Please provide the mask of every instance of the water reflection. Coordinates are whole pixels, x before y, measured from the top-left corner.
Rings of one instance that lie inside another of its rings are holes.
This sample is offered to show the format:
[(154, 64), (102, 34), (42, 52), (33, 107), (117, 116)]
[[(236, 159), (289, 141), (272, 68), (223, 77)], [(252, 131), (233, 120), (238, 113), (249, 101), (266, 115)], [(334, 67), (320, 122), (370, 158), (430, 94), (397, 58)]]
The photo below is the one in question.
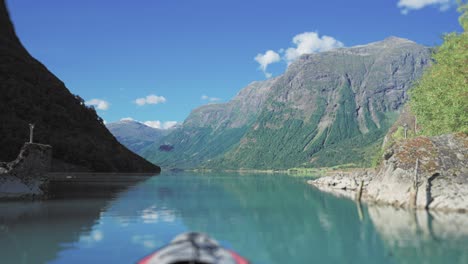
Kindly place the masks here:
[(127, 180), (119, 180), (111, 184), (106, 184), (112, 175), (99, 175), (91, 182), (85, 179), (97, 175), (82, 175), (71, 180), (56, 174), (57, 178), (64, 179), (51, 182), (51, 194), (53, 198), (47, 201), (21, 202), (0, 202), (0, 263), (46, 263), (58, 258), (62, 251), (72, 247), (77, 243), (86, 247), (91, 247), (105, 238), (103, 232), (93, 229), (99, 222), (111, 199), (140, 181), (149, 178), (140, 176), (134, 177), (126, 175)]
[(105, 207), (105, 201), (87, 200), (89, 201), (59, 201), (24, 203), (16, 202), (0, 203), (0, 226), (2, 226), (0, 233), (0, 254), (2, 259), (2, 263), (45, 263), (56, 258), (58, 253), (68, 244), (79, 240), (81, 236), (86, 236), (91, 233), (91, 227), (96, 223), (100, 216), (101, 209)]
[(468, 263), (468, 255), (467, 251), (468, 245), (468, 214), (450, 213), (450, 214), (434, 212), (418, 211), (411, 211), (389, 207), (369, 207), (369, 215), (385, 244), (395, 255), (399, 263)]
[[(169, 199), (164, 199), (165, 205), (175, 209), (188, 229), (204, 232), (210, 234), (225, 244), (234, 248), (256, 263), (311, 263), (315, 262), (338, 263), (349, 261), (356, 263), (391, 262), (391, 256), (387, 254), (369, 221), (362, 225), (353, 202), (341, 199), (307, 188), (302, 180), (276, 175), (264, 175), (257, 177), (233, 175), (224, 175), (224, 177), (200, 177), (176, 182), (178, 192)], [(167, 178), (165, 182), (158, 182), (159, 187), (170, 188), (176, 183)]]
[(217, 239), (225, 246), (234, 249), (257, 264), (298, 263), (467, 263), (468, 231), (468, 220), (466, 215), (428, 214), (424, 212), (413, 212), (384, 207), (362, 207), (360, 212), (354, 202), (322, 193), (304, 184), (304, 180), (280, 175), (257, 175), (217, 174), (207, 175), (177, 174), (151, 178), (130, 187), (120, 187), (110, 192), (74, 192), (71, 198), (62, 195), (56, 200), (38, 203), (14, 203), (0, 204), (0, 254), (9, 263), (94, 263), (98, 262), (131, 263), (168, 242), (178, 234), (189, 230), (205, 232)]

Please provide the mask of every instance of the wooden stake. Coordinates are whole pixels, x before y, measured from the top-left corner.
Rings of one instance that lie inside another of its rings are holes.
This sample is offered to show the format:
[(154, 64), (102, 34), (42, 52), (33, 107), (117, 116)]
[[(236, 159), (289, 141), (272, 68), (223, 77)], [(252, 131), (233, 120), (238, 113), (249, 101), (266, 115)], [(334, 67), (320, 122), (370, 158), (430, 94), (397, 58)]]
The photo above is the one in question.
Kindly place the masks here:
[(358, 185), (358, 190), (356, 194), (356, 201), (360, 202), (361, 200), (363, 188), (363, 184), (364, 182), (365, 181), (361, 180), (359, 186)]
[(418, 172), (419, 162), (419, 158), (417, 158), (416, 161), (415, 170), (414, 174), (412, 190), (410, 194), (410, 196), (409, 207), (416, 208), (417, 206), (418, 185)]

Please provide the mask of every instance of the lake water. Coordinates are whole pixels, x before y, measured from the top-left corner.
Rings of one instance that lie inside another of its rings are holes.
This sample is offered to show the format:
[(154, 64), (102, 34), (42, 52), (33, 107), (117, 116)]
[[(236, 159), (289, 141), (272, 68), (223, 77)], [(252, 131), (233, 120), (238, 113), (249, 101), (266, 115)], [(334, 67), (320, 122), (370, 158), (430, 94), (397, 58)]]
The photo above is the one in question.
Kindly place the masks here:
[(144, 180), (126, 188), (117, 184), (111, 187), (99, 182), (90, 183), (86, 188), (67, 191), (62, 186), (54, 199), (41, 202), (0, 202), (0, 263), (131, 263), (169, 242), (175, 235), (188, 231), (200, 231), (210, 235), (226, 247), (233, 249), (254, 263), (262, 264), (347, 263), (468, 263), (468, 214), (431, 214), (399, 210), (389, 207), (358, 207), (353, 201), (339, 198), (320, 192), (305, 184), (305, 179), (283, 175), (195, 174), (184, 173), (162, 175)]

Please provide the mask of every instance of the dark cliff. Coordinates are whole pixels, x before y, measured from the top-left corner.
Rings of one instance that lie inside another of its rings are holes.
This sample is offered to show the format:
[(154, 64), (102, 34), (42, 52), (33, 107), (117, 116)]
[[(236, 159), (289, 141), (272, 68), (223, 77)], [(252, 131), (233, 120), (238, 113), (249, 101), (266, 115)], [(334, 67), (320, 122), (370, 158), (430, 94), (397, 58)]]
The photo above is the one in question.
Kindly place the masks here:
[(85, 106), (83, 99), (71, 93), (59, 79), (55, 76), (43, 65), (31, 56), (23, 46), (16, 35), (7, 10), (5, 0), (0, 0), (0, 151), (0, 161), (14, 160), (24, 142), (28, 140), (28, 123), (36, 123), (35, 141), (53, 146), (53, 160), (61, 164), (66, 163), (78, 166), (68, 166), (99, 172), (159, 172), (160, 168), (150, 163), (128, 150), (118, 142), (104, 126), (102, 119), (98, 117), (94, 109)]

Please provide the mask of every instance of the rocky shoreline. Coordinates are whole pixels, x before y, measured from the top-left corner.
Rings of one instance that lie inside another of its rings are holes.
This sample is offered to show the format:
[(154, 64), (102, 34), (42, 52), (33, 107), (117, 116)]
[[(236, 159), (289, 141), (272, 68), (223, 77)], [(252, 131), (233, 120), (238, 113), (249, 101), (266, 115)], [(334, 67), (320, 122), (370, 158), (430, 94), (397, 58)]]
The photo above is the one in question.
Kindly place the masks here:
[(323, 191), (354, 199), (358, 199), (367, 203), (387, 204), (398, 207), (445, 211), (468, 212), (468, 137), (463, 134), (448, 134), (434, 137), (419, 137), (403, 140), (388, 148), (383, 155), (383, 162), (380, 167), (374, 170), (368, 169), (341, 172), (314, 180), (307, 181), (308, 183)]
[(50, 171), (52, 156), (52, 147), (48, 145), (29, 143), (25, 143), (22, 148), (17, 158), (11, 162), (0, 162), (0, 199), (15, 199), (33, 197), (41, 197), (47, 193), (49, 179), (48, 178), (46, 173)]

